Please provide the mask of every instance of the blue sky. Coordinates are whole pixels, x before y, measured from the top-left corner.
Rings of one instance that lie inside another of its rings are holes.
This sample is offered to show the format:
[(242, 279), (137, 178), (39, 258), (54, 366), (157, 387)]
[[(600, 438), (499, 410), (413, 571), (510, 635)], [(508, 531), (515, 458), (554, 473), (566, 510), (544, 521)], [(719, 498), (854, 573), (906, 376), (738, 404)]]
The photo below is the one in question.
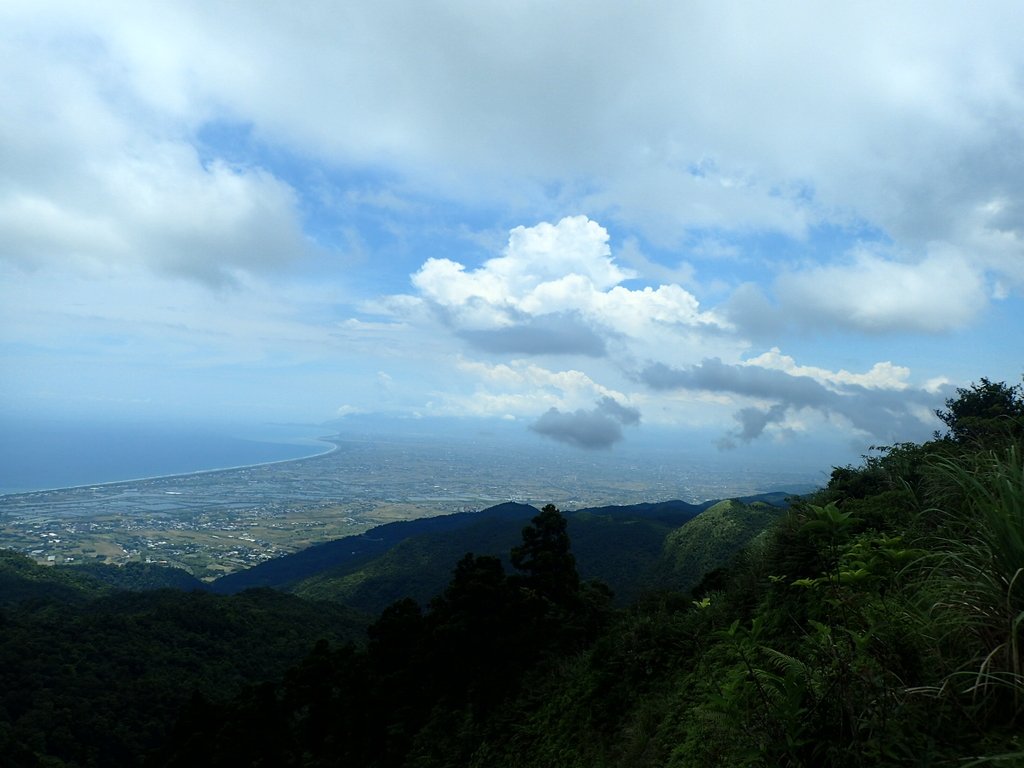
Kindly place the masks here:
[(228, 422), (325, 421), (358, 415), (506, 420), (539, 439), (598, 449), (654, 435), (700, 436), (710, 450), (783, 454), (826, 443), (853, 455), (872, 444), (927, 437), (938, 425), (931, 412), (958, 387), (982, 376), (1018, 383), (1024, 366), (1024, 20), (1016, 3), (773, 3), (53, 2), (34, 0), (0, 7), (0, 400), (8, 417)]

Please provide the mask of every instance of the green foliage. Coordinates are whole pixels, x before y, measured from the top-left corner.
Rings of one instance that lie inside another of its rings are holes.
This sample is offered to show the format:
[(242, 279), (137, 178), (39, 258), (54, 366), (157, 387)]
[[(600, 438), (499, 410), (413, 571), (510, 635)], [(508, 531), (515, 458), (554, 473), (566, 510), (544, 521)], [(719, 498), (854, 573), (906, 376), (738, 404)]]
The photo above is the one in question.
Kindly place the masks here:
[(696, 586), (704, 574), (728, 562), (731, 557), (748, 545), (782, 515), (785, 510), (762, 503), (746, 504), (736, 500), (726, 500), (713, 505), (693, 520), (678, 528), (666, 537), (657, 573), (661, 588), (669, 587), (681, 590), (688, 590)]
[(0, 549), (0, 606), (15, 605), (28, 601), (57, 600), (70, 603), (81, 603), (106, 593), (110, 590), (101, 582), (88, 576), (79, 576), (65, 569), (39, 566), (29, 557), (12, 551)]
[[(98, 594), (93, 581), (71, 570), (39, 566), (21, 559), (4, 557), (6, 563), (14, 562), (24, 584), (37, 586), (35, 594), (23, 588), (20, 601), (8, 600), (0, 612), (0, 765), (64, 764), (75, 765), (136, 765), (171, 732), (177, 714), (195, 690), (209, 697), (224, 698), (255, 681), (276, 679), (299, 660), (318, 637), (342, 638), (353, 631), (344, 608), (309, 604), (294, 597), (265, 590), (228, 597), (168, 590)], [(71, 592), (54, 592), (54, 583)]]
[(1024, 462), (1017, 444), (1001, 451), (987, 451), (965, 457), (959, 462), (944, 460), (936, 464), (939, 475), (957, 487), (962, 506), (941, 510), (943, 526), (934, 538), (942, 548), (927, 561), (929, 593), (956, 597), (939, 597), (931, 607), (931, 614), (949, 634), (966, 634), (976, 652), (960, 668), (955, 669), (942, 681), (971, 694), (976, 703), (1014, 713), (1014, 718), (1024, 714)]
[[(509, 551), (521, 541), (522, 529), (538, 511), (524, 505), (504, 505), (484, 511), (476, 522), (462, 521), (458, 528), (452, 528), (452, 521), (437, 531), (424, 524), (417, 534), (409, 535), (371, 558), (351, 559), (332, 567), (327, 567), (281, 587), (308, 599), (335, 601), (374, 616), (395, 601), (410, 596), (425, 605), (447, 585), (452, 564), (467, 551), (499, 557), (510, 567)], [(564, 514), (578, 572), (583, 579), (607, 583), (622, 606), (660, 584), (654, 569), (667, 535), (695, 517), (701, 507), (678, 502), (576, 511)], [(376, 539), (376, 529), (364, 535)], [(289, 574), (294, 569), (282, 568)]]
[(562, 602), (579, 593), (580, 582), (575, 559), (571, 551), (566, 520), (554, 505), (548, 503), (522, 532), (522, 543), (512, 548), (510, 558), (513, 566), (524, 573), (523, 584), (539, 596), (554, 602)]
[(947, 437), (959, 443), (990, 444), (994, 441), (1009, 439), (1018, 439), (1024, 436), (1024, 392), (1020, 385), (1010, 386), (1004, 383), (995, 383), (983, 377), (978, 383), (966, 388), (957, 388), (958, 397), (946, 400), (946, 410), (937, 410), (936, 414), (948, 428)]
[(71, 571), (78, 575), (83, 575), (118, 590), (144, 591), (165, 588), (170, 588), (190, 591), (204, 588), (205, 584), (182, 569), (149, 563), (130, 562), (120, 566), (97, 563), (90, 563), (59, 567)]
[[(458, 561), (446, 588), (423, 611), (416, 601), (406, 599), (391, 605), (369, 629), (367, 649), (338, 655), (322, 644), (282, 685), (267, 693), (258, 690), (262, 716), (251, 707), (252, 691), (247, 692), (213, 722), (194, 722), (171, 743), (165, 758), (172, 765), (184, 764), (195, 754), (193, 744), (222, 745), (210, 750), (207, 765), (234, 764), (221, 746), (235, 739), (247, 740), (250, 727), (261, 727), (254, 740), (266, 733), (278, 733), (276, 759), (282, 764), (428, 765), (467, 765), (509, 702), (523, 693), (525, 682), (559, 664), (564, 655), (587, 647), (602, 630), (608, 602), (607, 593), (591, 585), (581, 585), (572, 557), (564, 519), (555, 507), (549, 505), (522, 531), (523, 543), (509, 557), (522, 573), (507, 575), (500, 558), (467, 554)], [(354, 717), (359, 728), (336, 720), (343, 712)], [(545, 684), (547, 676), (539, 676), (536, 684)], [(306, 670), (318, 670), (312, 679)]]

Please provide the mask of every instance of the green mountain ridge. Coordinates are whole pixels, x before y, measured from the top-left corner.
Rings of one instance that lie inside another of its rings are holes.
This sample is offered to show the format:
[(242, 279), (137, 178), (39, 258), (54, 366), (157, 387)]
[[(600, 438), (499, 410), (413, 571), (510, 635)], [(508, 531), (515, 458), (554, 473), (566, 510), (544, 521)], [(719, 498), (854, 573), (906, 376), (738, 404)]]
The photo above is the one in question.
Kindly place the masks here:
[(656, 568), (656, 580), (663, 589), (691, 590), (707, 573), (727, 562), (738, 552), (751, 544), (753, 540), (781, 517), (785, 510), (756, 500), (748, 505), (733, 499), (720, 501), (707, 509), (685, 525), (669, 533), (665, 540), (661, 561)]
[[(219, 579), (210, 586), (215, 591), (227, 594), (252, 585), (270, 586), (309, 598), (339, 602), (373, 615), (401, 597), (412, 597), (423, 605), (446, 585), (453, 563), (465, 552), (505, 557), (537, 509), (522, 504), (504, 504), (473, 513), (464, 513), (380, 526), (361, 535), (333, 541)], [(659, 576), (657, 564), (666, 537), (675, 529), (702, 515), (715, 501), (693, 504), (676, 500), (663, 502), (589, 508), (565, 513), (582, 578), (604, 581), (623, 605), (654, 587)], [(786, 506), (787, 493), (777, 491), (744, 498), (746, 502)]]

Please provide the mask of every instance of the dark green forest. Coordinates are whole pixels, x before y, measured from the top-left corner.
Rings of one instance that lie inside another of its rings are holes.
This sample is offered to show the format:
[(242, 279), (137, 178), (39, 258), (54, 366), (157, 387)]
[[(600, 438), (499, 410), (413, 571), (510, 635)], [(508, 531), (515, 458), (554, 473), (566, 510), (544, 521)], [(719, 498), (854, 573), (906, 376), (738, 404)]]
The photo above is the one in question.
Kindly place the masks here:
[[(159, 572), (101, 573), (42, 567), (11, 553), (0, 554), (0, 764), (16, 766), (557, 766), (1024, 766), (1024, 395), (1020, 387), (983, 380), (959, 391), (938, 414), (947, 429), (924, 444), (901, 443), (872, 450), (859, 466), (835, 467), (825, 488), (782, 505), (727, 500), (672, 521), (649, 511), (563, 513), (549, 505), (526, 520), (504, 552), (489, 549), (508, 540), (491, 528), (450, 530), (443, 539), (406, 538), (389, 549), (432, 565), (456, 543), (472, 543), (449, 561), (436, 593), (397, 599), (367, 620), (369, 608), (414, 578), (381, 556), (348, 566), (321, 562), (313, 572), (289, 565), (289, 592), (264, 587), (227, 595), (163, 588)], [(352, 595), (363, 595), (359, 613), (350, 606)], [(593, 563), (608, 560), (607, 579)]]

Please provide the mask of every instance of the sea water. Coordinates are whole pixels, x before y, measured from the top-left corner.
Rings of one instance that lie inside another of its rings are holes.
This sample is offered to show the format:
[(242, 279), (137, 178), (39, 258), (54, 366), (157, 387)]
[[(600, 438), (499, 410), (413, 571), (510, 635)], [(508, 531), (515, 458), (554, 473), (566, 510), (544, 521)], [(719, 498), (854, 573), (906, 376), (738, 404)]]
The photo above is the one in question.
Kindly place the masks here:
[(0, 423), (0, 494), (88, 485), (196, 472), (302, 458), (329, 451), (332, 445), (315, 439), (331, 431), (314, 425), (192, 426), (161, 423), (114, 424), (13, 419), (2, 419)]

